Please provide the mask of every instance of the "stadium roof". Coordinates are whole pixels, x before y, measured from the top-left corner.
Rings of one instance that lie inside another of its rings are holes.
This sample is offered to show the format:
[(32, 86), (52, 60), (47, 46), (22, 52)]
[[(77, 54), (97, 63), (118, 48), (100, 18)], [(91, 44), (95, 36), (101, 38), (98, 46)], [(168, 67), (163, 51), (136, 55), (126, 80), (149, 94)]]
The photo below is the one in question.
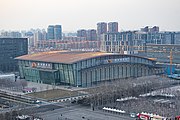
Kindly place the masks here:
[(97, 52), (80, 52), (82, 51), (75, 52), (69, 51), (71, 52), (63, 51), (51, 51), (49, 52), (43, 52), (32, 54), (21, 56), (16, 58), (16, 59), (25, 60), (40, 61), (47, 62), (64, 63), (72, 63), (82, 60), (95, 57), (100, 56), (111, 54), (113, 53)]
[[(101, 56), (112, 55), (120, 55), (122, 54), (114, 53), (98, 52), (92, 52), (76, 51), (52, 51), (48, 52), (43, 52), (32, 54), (21, 56), (14, 59), (24, 60), (39, 61), (45, 62), (60, 63), (70, 64), (75, 62), (83, 60), (97, 57)], [(143, 58), (145, 57), (141, 57), (139, 58)], [(131, 56), (129, 55), (128, 55), (126, 56)], [(140, 57), (138, 56), (137, 56), (135, 57)]]

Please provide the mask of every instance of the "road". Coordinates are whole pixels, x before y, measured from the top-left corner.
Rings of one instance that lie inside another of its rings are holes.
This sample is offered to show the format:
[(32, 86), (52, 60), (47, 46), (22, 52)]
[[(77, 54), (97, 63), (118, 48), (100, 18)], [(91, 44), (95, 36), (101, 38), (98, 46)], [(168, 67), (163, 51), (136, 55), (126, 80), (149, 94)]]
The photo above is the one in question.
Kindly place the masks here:
[[(62, 108), (49, 111), (38, 113), (35, 115), (39, 116), (45, 120), (134, 120), (134, 119), (127, 116), (122, 115), (113, 113), (103, 112), (102, 110), (98, 110), (92, 111), (90, 108), (81, 106), (80, 105), (72, 104), (69, 103), (69, 105), (67, 104), (64, 106)], [(60, 103), (61, 105), (63, 104), (61, 103)], [(57, 103), (56, 105), (58, 105)]]

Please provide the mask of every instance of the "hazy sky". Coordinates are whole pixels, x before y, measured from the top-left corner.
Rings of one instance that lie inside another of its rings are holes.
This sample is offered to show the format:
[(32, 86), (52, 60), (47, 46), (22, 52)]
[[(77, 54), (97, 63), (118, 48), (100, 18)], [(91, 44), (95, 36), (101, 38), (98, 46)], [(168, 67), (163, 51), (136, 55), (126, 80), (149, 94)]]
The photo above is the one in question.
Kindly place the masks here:
[(61, 24), (63, 28), (63, 31), (75, 31), (82, 28), (87, 29), (92, 28), (96, 28), (96, 23), (101, 21), (106, 22), (115, 21), (119, 22), (119, 30), (131, 30), (138, 29), (147, 25), (152, 26), (156, 25), (160, 26), (160, 30), (169, 30), (180, 31), (180, 0), (0, 0), (0, 29), (11, 30), (20, 30), (34, 28), (44, 28), (46, 29), (49, 24)]

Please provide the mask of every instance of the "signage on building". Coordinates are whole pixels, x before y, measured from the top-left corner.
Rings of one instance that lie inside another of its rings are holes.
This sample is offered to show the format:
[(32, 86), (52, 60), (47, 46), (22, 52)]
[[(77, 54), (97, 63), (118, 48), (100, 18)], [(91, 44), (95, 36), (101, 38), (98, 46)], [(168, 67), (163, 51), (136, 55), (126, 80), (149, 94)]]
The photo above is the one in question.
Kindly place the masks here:
[(33, 68), (36, 67), (37, 67), (37, 65), (34, 61), (31, 65)]
[(117, 63), (126, 62), (130, 62), (130, 58), (118, 58), (116, 59), (112, 59), (104, 60), (104, 64), (113, 63)]
[(33, 62), (32, 65), (33, 68), (37, 67), (38, 68), (52, 69), (52, 64), (48, 63), (43, 63), (37, 62)]

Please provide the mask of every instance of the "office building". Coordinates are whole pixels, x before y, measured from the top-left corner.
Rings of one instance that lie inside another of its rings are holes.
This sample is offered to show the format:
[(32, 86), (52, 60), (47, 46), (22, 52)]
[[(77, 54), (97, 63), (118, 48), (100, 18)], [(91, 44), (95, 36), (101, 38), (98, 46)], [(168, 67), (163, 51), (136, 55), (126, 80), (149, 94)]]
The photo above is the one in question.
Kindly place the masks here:
[(18, 65), (16, 60), (14, 60), (14, 58), (20, 56), (28, 54), (28, 43), (27, 38), (0, 38), (0, 71), (5, 72), (13, 72), (18, 71)]

